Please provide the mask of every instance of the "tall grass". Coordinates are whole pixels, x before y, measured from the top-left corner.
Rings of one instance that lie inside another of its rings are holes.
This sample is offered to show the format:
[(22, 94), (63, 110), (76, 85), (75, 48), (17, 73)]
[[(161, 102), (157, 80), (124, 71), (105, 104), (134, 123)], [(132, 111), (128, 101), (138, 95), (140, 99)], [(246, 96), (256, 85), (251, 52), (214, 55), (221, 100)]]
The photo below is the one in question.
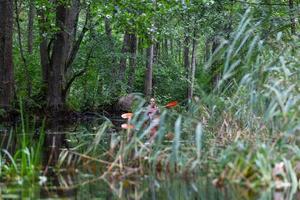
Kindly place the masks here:
[(44, 129), (45, 125), (45, 121), (44, 119), (41, 126), (39, 129), (38, 137), (39, 138), (35, 139), (36, 135), (35, 125), (30, 126), (29, 119), (24, 117), (22, 100), (20, 100), (21, 127), (12, 127), (10, 131), (8, 136), (9, 138), (6, 144), (2, 143), (0, 154), (0, 176), (1, 180), (17, 180), (20, 184), (25, 180), (35, 180), (40, 174), (42, 153), (42, 148), (44, 143), (45, 133)]
[[(295, 166), (300, 162), (298, 154), (297, 140), (299, 136), (300, 118), (300, 82), (299, 78), (300, 70), (299, 66), (300, 62), (296, 56), (300, 53), (299, 46), (296, 41), (287, 38), (287, 33), (283, 32), (275, 33), (267, 38), (260, 37), (260, 33), (263, 28), (260, 22), (253, 22), (251, 15), (251, 10), (248, 10), (230, 39), (223, 41), (206, 64), (207, 69), (214, 65), (222, 70), (221, 78), (213, 93), (201, 98), (200, 102), (192, 102), (191, 109), (176, 109), (171, 110), (161, 109), (162, 113), (160, 117), (159, 127), (154, 142), (151, 143), (150, 132), (153, 127), (148, 121), (143, 109), (144, 100), (136, 109), (134, 115), (130, 122), (136, 128), (125, 130), (113, 130), (104, 124), (88, 141), (86, 135), (82, 139), (90, 150), (79, 153), (82, 161), (88, 159), (99, 162), (105, 165), (104, 175), (113, 174), (123, 177), (133, 173), (162, 175), (171, 174), (205, 174), (216, 178), (214, 184), (221, 185), (226, 181), (237, 183), (252, 188), (258, 188), (271, 186), (278, 187), (279, 183), (286, 186), (291, 185), (294, 191), (299, 183)], [(282, 175), (274, 175), (274, 170), (282, 162)], [(78, 150), (82, 145), (82, 141), (78, 144), (74, 143), (73, 149)], [(67, 154), (75, 154), (70, 150)], [(67, 158), (66, 151), (63, 157)]]
[[(93, 163), (98, 163), (100, 167), (94, 171), (102, 177), (111, 177), (119, 179), (135, 174), (142, 175), (170, 176), (179, 174), (192, 177), (199, 176), (210, 176), (215, 179), (214, 184), (221, 186), (228, 182), (236, 183), (254, 189), (265, 187), (291, 187), (294, 192), (299, 184), (296, 167), (300, 162), (299, 152), (300, 106), (300, 76), (299, 59), (295, 56), (300, 54), (298, 42), (287, 38), (286, 33), (279, 32), (267, 38), (262, 38), (260, 32), (263, 28), (260, 22), (253, 22), (250, 9), (243, 17), (238, 27), (228, 40), (224, 40), (205, 65), (208, 70), (213, 65), (222, 71), (221, 77), (214, 92), (202, 97), (199, 102), (191, 102), (190, 109), (180, 108), (169, 109), (161, 108), (159, 127), (154, 138), (150, 138), (150, 133), (155, 125), (149, 122), (144, 106), (145, 101), (141, 99), (135, 109), (133, 118), (123, 122), (133, 125), (132, 129), (122, 130), (118, 127), (114, 127), (109, 120), (100, 125), (93, 130), (81, 129), (79, 133), (66, 135), (70, 141), (70, 148), (62, 150), (57, 165), (60, 169), (66, 165), (74, 165), (78, 167), (84, 167)], [(22, 176), (34, 174), (39, 163), (40, 153), (44, 138), (44, 131), (40, 134), (39, 141), (34, 147), (30, 147), (31, 139), (26, 136), (28, 132), (26, 122), (21, 111), (22, 121), (22, 136), (21, 147), (12, 155), (5, 150), (1, 152), (0, 173), (5, 174), (18, 174)]]

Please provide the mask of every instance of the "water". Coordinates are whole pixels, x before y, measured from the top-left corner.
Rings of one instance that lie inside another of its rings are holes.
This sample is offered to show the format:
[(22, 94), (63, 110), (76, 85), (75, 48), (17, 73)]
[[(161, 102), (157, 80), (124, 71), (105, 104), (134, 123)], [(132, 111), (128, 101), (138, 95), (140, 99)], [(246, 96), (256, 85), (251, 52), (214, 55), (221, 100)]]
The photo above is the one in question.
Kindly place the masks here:
[[(75, 137), (79, 128), (77, 127), (83, 125), (59, 126), (56, 124), (52, 124), (52, 129), (47, 131), (45, 139), (43, 155), (43, 166), (40, 172), (39, 180), (24, 180), (4, 181), (0, 179), (0, 200), (3, 199), (103, 199), (107, 200), (120, 199), (128, 199), (159, 200), (163, 199), (172, 200), (182, 200), (189, 199), (196, 200), (200, 199), (211, 200), (224, 200), (231, 199), (235, 200), (248, 199), (270, 199), (275, 200), (300, 199), (300, 193), (292, 194), (289, 189), (281, 191), (275, 191), (271, 189), (263, 188), (259, 191), (253, 191), (237, 185), (225, 185), (221, 188), (218, 188), (213, 185), (211, 179), (200, 174), (192, 177), (184, 177), (180, 176), (172, 177), (165, 176), (164, 174), (158, 174), (151, 176), (141, 176), (137, 175), (131, 176), (124, 176), (114, 173), (103, 175), (105, 170), (103, 165), (94, 162), (90, 162), (86, 165), (78, 164), (76, 156), (72, 156), (67, 167), (63, 167), (58, 170), (53, 167), (57, 165), (60, 153), (69, 146), (64, 140), (67, 139), (72, 141)], [(90, 130), (102, 123), (103, 121), (90, 123), (85, 128)], [(8, 140), (2, 132), (2, 147), (7, 146), (4, 141)], [(6, 137), (9, 132), (5, 131)], [(14, 151), (13, 147), (9, 150)], [(64, 131), (59, 130), (64, 129)]]
[(103, 199), (107, 200), (120, 199), (128, 199), (159, 200), (163, 199), (178, 200), (189, 199), (196, 200), (200, 199), (211, 200), (226, 200), (231, 199), (235, 200), (248, 199), (270, 199), (277, 200), (300, 199), (300, 195), (299, 192), (291, 197), (288, 190), (286, 191), (277, 191), (267, 190), (258, 192), (254, 192), (246, 189), (235, 186), (229, 186), (222, 188), (216, 188), (205, 178), (199, 178), (195, 181), (181, 179), (181, 178), (162, 180), (152, 177), (146, 178), (117, 180), (108, 178), (94, 177), (84, 174), (67, 176), (60, 175), (50, 178), (47, 184), (42, 186), (38, 184), (14, 185), (1, 185), (0, 199)]

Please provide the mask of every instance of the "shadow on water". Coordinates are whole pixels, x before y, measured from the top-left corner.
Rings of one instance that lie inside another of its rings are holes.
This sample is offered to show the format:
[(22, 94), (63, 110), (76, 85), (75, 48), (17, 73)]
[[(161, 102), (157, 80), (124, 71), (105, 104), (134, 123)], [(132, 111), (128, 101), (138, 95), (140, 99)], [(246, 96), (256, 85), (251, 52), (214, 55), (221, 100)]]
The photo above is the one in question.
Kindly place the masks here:
[(77, 174), (76, 176), (58, 175), (49, 179), (49, 184), (41, 186), (37, 185), (31, 185), (24, 187), (13, 185), (15, 186), (9, 186), (1, 187), (1, 192), (0, 196), (4, 199), (23, 199), (27, 198), (36, 199), (42, 198), (43, 199), (101, 199), (109, 200), (122, 199), (128, 199), (159, 200), (163, 199), (182, 200), (226, 200), (230, 199), (235, 200), (249, 199), (274, 200), (280, 200), (299, 199), (300, 195), (299, 192), (291, 197), (288, 191), (275, 191), (271, 190), (254, 192), (235, 186), (228, 186), (221, 189), (219, 188), (215, 188), (213, 185), (206, 181), (206, 178), (199, 178), (193, 181), (188, 180), (184, 180), (180, 178), (175, 178), (163, 180), (159, 180), (153, 177), (135, 179), (115, 180), (111, 180), (94, 177), (87, 178), (82, 174)]
[[(164, 177), (150, 176), (122, 178), (115, 178), (109, 175), (103, 176), (96, 172), (103, 168), (100, 164), (93, 166), (91, 162), (87, 169), (93, 168), (93, 170), (88, 170), (82, 167), (74, 165), (57, 170), (56, 167), (59, 161), (61, 152), (68, 147), (66, 130), (68, 126), (59, 120), (52, 120), (48, 122), (45, 136), (41, 174), (47, 181), (38, 183), (37, 181), (31, 184), (16, 184), (0, 183), (0, 199), (36, 199), (40, 198), (45, 199), (103, 199), (107, 200), (120, 199), (132, 199), (155, 200), (166, 199), (179, 200), (184, 199), (203, 200), (252, 199), (268, 199), (277, 200), (300, 199), (300, 193), (298, 192), (292, 196), (289, 190), (277, 191), (270, 189), (259, 191), (254, 191), (235, 185), (228, 185), (222, 188), (218, 188), (214, 187), (210, 178), (201, 176), (192, 178), (174, 177)], [(9, 132), (5, 130), (1, 132), (1, 147), (13, 152), (14, 143), (13, 139), (9, 137)], [(72, 157), (70, 163), (75, 162), (76, 158)], [(75, 129), (75, 125), (70, 125)]]
[(55, 168), (59, 160), (59, 157), (62, 150), (68, 148), (68, 145), (66, 141), (66, 134), (65, 130), (68, 125), (62, 119), (58, 118), (53, 118), (47, 122), (46, 128), (46, 132), (44, 144), (43, 159), (43, 176), (49, 180), (47, 185), (43, 184), (40, 191), (40, 198), (48, 198), (52, 197), (71, 198), (76, 196), (77, 187), (72, 187), (73, 184), (72, 179), (73, 174), (68, 174), (64, 175), (64, 176), (56, 171)]

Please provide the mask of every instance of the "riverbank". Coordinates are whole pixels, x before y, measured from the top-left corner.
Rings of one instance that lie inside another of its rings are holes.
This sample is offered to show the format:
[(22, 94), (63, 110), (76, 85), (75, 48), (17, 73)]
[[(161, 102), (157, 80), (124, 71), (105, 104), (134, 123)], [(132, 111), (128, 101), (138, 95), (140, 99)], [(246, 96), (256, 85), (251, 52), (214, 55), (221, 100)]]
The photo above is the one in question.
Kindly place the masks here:
[[(159, 128), (153, 143), (148, 143), (151, 126), (145, 126), (147, 118), (139, 108), (128, 123), (134, 125), (132, 129), (121, 129), (119, 124), (127, 122), (119, 116), (120, 123), (112, 123), (113, 119), (105, 117), (99, 113), (93, 113), (89, 120), (73, 124), (55, 126), (51, 129), (44, 126), (25, 125), (31, 123), (22, 123), (7, 134), (16, 139), (8, 145), (14, 146), (16, 151), (3, 151), (3, 146), (1, 153), (1, 181), (7, 183), (18, 182), (22, 185), (29, 181), (35, 184), (45, 177), (49, 178), (54, 173), (59, 175), (62, 171), (75, 172), (74, 177), (77, 177), (76, 173), (88, 174), (91, 180), (100, 178), (105, 176), (111, 182), (119, 182), (135, 177), (151, 177), (155, 179), (161, 176), (166, 177), (180, 176), (191, 177), (208, 177), (211, 184), (220, 189), (231, 185), (237, 185), (252, 191), (259, 191), (271, 188), (282, 191), (290, 190), (293, 196), (299, 186), (299, 172), (297, 168), (299, 164), (299, 148), (297, 144), (297, 136), (271, 135), (266, 127), (257, 119), (258, 126), (254, 135), (249, 128), (243, 128), (241, 123), (225, 113), (218, 115), (218, 120), (212, 118), (212, 114), (202, 105), (197, 104), (201, 115), (192, 115), (187, 111), (182, 112), (181, 108), (171, 110), (163, 109), (160, 117)], [(43, 186), (48, 187), (46, 181)], [(39, 131), (35, 133), (37, 127)], [(111, 192), (116, 193), (113, 189)], [(139, 180), (136, 184), (140, 184)]]

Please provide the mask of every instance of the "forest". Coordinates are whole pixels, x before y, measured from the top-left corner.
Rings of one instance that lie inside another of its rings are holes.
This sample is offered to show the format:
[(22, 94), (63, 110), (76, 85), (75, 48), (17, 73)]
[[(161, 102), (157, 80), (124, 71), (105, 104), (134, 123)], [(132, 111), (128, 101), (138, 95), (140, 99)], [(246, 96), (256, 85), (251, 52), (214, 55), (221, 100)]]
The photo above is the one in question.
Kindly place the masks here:
[(279, 200), (300, 198), (300, 82), (300, 0), (0, 0), (0, 199), (59, 199), (63, 198), (78, 199), (98, 198), (103, 199), (273, 199)]

